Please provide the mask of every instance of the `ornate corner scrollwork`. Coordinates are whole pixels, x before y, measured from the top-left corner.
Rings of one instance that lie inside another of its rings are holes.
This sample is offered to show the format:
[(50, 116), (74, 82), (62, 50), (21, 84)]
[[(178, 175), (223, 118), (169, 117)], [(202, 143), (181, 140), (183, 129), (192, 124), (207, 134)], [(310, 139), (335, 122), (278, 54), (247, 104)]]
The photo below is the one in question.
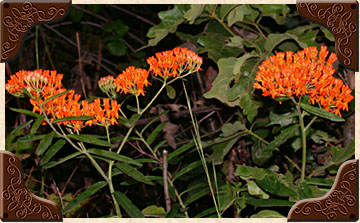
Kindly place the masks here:
[(333, 220), (340, 221), (356, 221), (359, 217), (359, 206), (358, 208), (359, 197), (358, 172), (359, 166), (358, 160), (352, 160), (344, 163), (340, 168), (334, 184), (330, 192), (322, 197), (302, 200), (297, 202), (290, 210), (288, 216), (288, 221), (319, 221), (317, 220), (329, 221)]
[(332, 32), (335, 38), (335, 46), (337, 55), (340, 62), (349, 69), (357, 71), (359, 70), (358, 43), (359, 39), (358, 8), (358, 1), (337, 3), (329, 1), (328, 3), (307, 1), (302, 0), (297, 2), (297, 8), (301, 16), (324, 26)]
[(17, 54), (22, 42), (24, 36), (27, 31), (37, 23), (42, 23), (55, 21), (61, 19), (66, 13), (69, 9), (70, 5), (70, 0), (63, 0), (63, 2), (59, 1), (55, 2), (37, 2), (31, 1), (21, 2), (3, 1), (0, 8), (1, 12), (0, 35), (1, 35), (0, 42), (0, 63), (14, 58)]
[(28, 220), (51, 221), (61, 221), (62, 217), (61, 213), (55, 203), (38, 197), (29, 191), (24, 185), (20, 162), (12, 153), (4, 151), (0, 151), (0, 177), (3, 179), (0, 179), (0, 218), (2, 221), (17, 220)]

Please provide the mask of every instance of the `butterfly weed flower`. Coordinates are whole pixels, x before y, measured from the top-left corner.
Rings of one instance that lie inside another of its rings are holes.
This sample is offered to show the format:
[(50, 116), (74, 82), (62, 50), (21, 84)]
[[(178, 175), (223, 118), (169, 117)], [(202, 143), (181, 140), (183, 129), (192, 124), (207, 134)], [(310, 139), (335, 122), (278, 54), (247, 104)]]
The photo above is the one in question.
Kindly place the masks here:
[(313, 104), (320, 103), (325, 110), (341, 116), (340, 110), (348, 110), (348, 104), (353, 98), (351, 91), (340, 79), (333, 77), (335, 70), (332, 65), (337, 59), (335, 53), (329, 53), (326, 46), (322, 46), (319, 53), (316, 47), (309, 47), (294, 54), (293, 52), (280, 52), (266, 60), (259, 66), (254, 85), (254, 89), (262, 89), (262, 96), (270, 96), (274, 99), (280, 97), (300, 97), (305, 95), (309, 95), (309, 101)]
[(166, 79), (169, 77), (179, 77), (185, 72), (191, 73), (195, 72), (199, 70), (202, 63), (202, 58), (200, 57), (194, 52), (185, 48), (178, 47), (171, 50), (156, 53), (155, 56), (149, 57), (146, 62), (150, 65), (149, 71), (153, 73), (156, 76), (160, 76)]
[(61, 82), (64, 74), (59, 74), (55, 71), (45, 70), (38, 69), (40, 70), (29, 71), (23, 70), (17, 72), (13, 75), (11, 75), (8, 81), (5, 86), (5, 89), (11, 94), (17, 97), (24, 97), (23, 87), (34, 96), (42, 96), (56, 89), (61, 88), (62, 84)]
[(141, 68), (136, 68), (133, 66), (129, 66), (131, 67), (126, 68), (123, 72), (116, 77), (114, 81), (117, 87), (116, 92), (124, 93), (125, 94), (129, 93), (137, 96), (146, 94), (145, 93), (144, 88), (145, 87), (151, 84), (150, 83), (147, 79), (149, 75), (149, 71), (146, 70)]
[(114, 77), (110, 75), (109, 76), (103, 77), (98, 81), (98, 85), (101, 91), (107, 95), (112, 98), (116, 98), (116, 92), (117, 86), (115, 82), (114, 81)]

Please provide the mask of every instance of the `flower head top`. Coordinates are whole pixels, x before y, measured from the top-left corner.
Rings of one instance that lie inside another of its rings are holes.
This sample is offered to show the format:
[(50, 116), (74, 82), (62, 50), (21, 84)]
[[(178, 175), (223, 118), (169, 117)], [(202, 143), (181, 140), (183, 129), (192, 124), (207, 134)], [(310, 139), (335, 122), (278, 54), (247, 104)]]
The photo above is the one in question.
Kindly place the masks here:
[(309, 95), (310, 99), (309, 101), (313, 103), (319, 103), (328, 111), (340, 115), (340, 109), (348, 110), (348, 104), (353, 98), (351, 91), (340, 79), (333, 77), (335, 70), (332, 65), (336, 60), (336, 54), (332, 52), (327, 59), (329, 53), (326, 46), (322, 46), (319, 53), (316, 47), (310, 47), (296, 53), (290, 52), (280, 52), (266, 60), (258, 67), (258, 71), (255, 80), (254, 88), (262, 90), (264, 96), (271, 96), (272, 98), (283, 97), (288, 97)]
[(10, 93), (17, 97), (24, 97), (23, 87), (33, 95), (39, 94), (46, 95), (46, 94), (62, 87), (62, 82), (63, 74), (57, 74), (57, 71), (43, 70), (39, 69), (34, 71), (28, 71), (22, 70), (10, 76), (10, 78), (5, 86), (6, 90)]
[(114, 81), (114, 77), (110, 75), (109, 76), (103, 77), (98, 81), (98, 83), (100, 90), (112, 98), (116, 98), (116, 92), (117, 86)]
[(190, 73), (195, 72), (199, 70), (202, 63), (202, 58), (192, 51), (185, 48), (178, 47), (171, 50), (156, 53), (155, 56), (149, 57), (146, 62), (150, 65), (149, 71), (154, 72), (155, 76), (159, 75), (165, 78), (169, 77), (179, 77), (182, 73), (186, 71)]
[(116, 77), (114, 81), (117, 87), (116, 92), (121, 91), (121, 93), (123, 93), (127, 94), (128, 92), (134, 95), (139, 96), (140, 94), (144, 96), (144, 87), (148, 86), (150, 83), (147, 79), (150, 73), (146, 70), (141, 68), (136, 68), (133, 66), (131, 66), (127, 68), (123, 72)]

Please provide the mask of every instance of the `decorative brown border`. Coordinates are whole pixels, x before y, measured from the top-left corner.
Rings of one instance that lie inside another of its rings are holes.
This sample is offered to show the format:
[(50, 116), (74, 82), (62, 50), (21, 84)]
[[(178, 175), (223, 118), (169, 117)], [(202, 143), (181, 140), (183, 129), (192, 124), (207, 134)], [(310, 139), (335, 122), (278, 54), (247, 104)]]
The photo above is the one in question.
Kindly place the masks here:
[(43, 2), (25, 1), (23, 2), (6, 0), (1, 2), (0, 7), (0, 16), (1, 20), (0, 27), (0, 62), (3, 62), (15, 59), (21, 46), (22, 46), (24, 36), (30, 29), (38, 23), (49, 23), (58, 21), (65, 17), (70, 8), (71, 0), (62, 0)]
[(319, 198), (305, 199), (297, 202), (290, 210), (288, 216), (288, 221), (349, 221), (354, 222), (359, 219), (359, 205), (358, 207), (359, 199), (359, 160), (350, 160), (342, 164), (338, 171), (337, 177), (331, 190), (324, 196)]
[(359, 39), (359, 26), (358, 22), (359, 14), (359, 3), (355, 0), (346, 1), (336, 3), (336, 1), (320, 2), (300, 0), (296, 3), (299, 14), (305, 18), (324, 26), (332, 32), (335, 38), (335, 46), (338, 59), (345, 67), (351, 70), (359, 71), (358, 43)]
[(31, 220), (46, 221), (62, 221), (61, 211), (54, 202), (38, 197), (33, 194), (25, 187), (21, 163), (15, 155), (7, 151), (0, 151), (0, 219), (3, 221), (26, 220), (25, 221)]

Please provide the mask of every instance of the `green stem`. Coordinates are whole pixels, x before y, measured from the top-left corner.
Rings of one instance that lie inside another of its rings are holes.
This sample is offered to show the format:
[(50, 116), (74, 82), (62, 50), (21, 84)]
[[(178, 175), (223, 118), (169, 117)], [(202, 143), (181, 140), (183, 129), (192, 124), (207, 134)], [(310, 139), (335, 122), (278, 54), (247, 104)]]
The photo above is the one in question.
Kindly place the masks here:
[(140, 114), (140, 110), (139, 99), (137, 95), (134, 97), (136, 97), (137, 109), (137, 113)]
[(317, 117), (318, 116), (314, 116), (313, 118), (308, 124), (305, 128), (305, 132), (307, 132), (307, 131), (314, 122), (316, 121)]
[(303, 117), (299, 103), (297, 103), (296, 106), (297, 111), (299, 116), (300, 128), (301, 128), (302, 144), (302, 159), (301, 176), (301, 181), (303, 181), (305, 180), (305, 176), (306, 158), (306, 131), (304, 125), (304, 121)]
[(39, 57), (38, 42), (38, 30), (39, 28), (37, 24), (35, 27), (35, 32), (36, 30), (35, 35), (35, 42), (36, 58), (36, 65), (37, 69), (40, 69), (39, 62)]

